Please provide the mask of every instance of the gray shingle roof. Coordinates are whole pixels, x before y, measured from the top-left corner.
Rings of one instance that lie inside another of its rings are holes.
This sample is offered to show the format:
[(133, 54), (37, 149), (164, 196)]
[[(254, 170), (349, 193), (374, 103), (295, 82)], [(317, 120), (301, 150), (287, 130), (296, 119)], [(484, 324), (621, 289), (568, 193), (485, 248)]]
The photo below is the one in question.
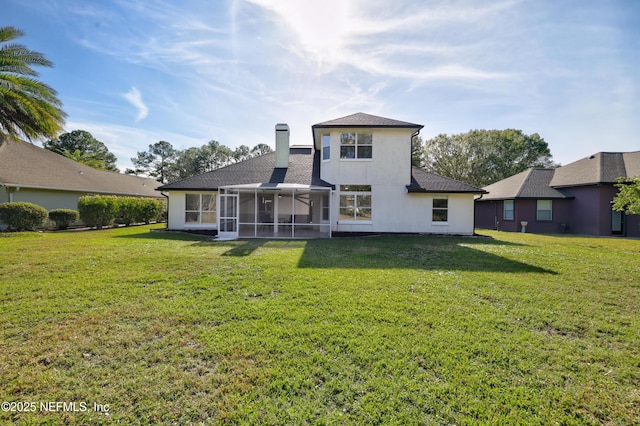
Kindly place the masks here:
[(558, 199), (571, 198), (562, 192), (549, 186), (556, 169), (542, 169), (530, 168), (520, 173), (482, 188), (487, 191), (480, 201), (507, 199), (536, 199), (540, 198), (545, 199)]
[(556, 187), (577, 186), (599, 184), (611, 184), (616, 182), (619, 177), (634, 177), (640, 174), (640, 151), (622, 153), (618, 152), (600, 152), (556, 169), (556, 172), (549, 185)]
[(347, 116), (327, 121), (313, 125), (311, 129), (320, 128), (349, 127), (373, 127), (378, 128), (382, 127), (393, 128), (411, 128), (420, 129), (425, 127), (421, 125), (397, 120), (376, 116), (360, 112)]
[(220, 186), (242, 185), (260, 183), (275, 184), (279, 183), (331, 187), (331, 185), (319, 178), (320, 158), (318, 153), (310, 147), (291, 147), (290, 151), (288, 168), (275, 168), (275, 152), (270, 153), (185, 179), (167, 184), (157, 189), (160, 190), (217, 190)]
[(471, 185), (438, 175), (420, 168), (412, 167), (412, 175), (411, 184), (407, 186), (408, 192), (413, 193), (484, 193), (484, 190)]
[(5, 185), (58, 190), (64, 190), (119, 195), (159, 197), (155, 189), (160, 184), (152, 179), (95, 169), (34, 145), (28, 142), (6, 140), (0, 144), (0, 183)]

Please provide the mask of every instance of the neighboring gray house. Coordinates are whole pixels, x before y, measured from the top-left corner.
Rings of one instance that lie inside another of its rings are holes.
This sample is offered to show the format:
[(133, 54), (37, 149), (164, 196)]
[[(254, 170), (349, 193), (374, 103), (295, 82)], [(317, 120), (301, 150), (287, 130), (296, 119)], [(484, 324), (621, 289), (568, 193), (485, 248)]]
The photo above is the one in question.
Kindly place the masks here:
[(488, 193), (476, 200), (475, 219), (476, 227), (509, 231), (522, 231), (523, 222), (526, 222), (526, 232), (547, 233), (556, 233), (561, 232), (602, 236), (617, 235), (640, 237), (640, 215), (627, 215), (612, 210), (611, 202), (619, 190), (615, 186), (619, 177), (634, 177), (640, 175), (640, 151), (620, 153), (601, 152), (555, 169), (539, 169), (533, 168), (483, 188)]
[(162, 186), (158, 189), (168, 195), (168, 229), (204, 229), (216, 231), (221, 238), (255, 237), (283, 238), (328, 237), (340, 233), (410, 233), (473, 234), (473, 220), (474, 196), (483, 192), (478, 188), (419, 169), (411, 167), (411, 139), (422, 129), (422, 125), (360, 113), (316, 124), (312, 128), (313, 146), (290, 146), (288, 125), (279, 123), (275, 129), (276, 148), (275, 152)]
[(49, 210), (61, 208), (76, 209), (79, 196), (98, 194), (160, 198), (155, 189), (160, 183), (152, 179), (95, 169), (24, 141), (5, 141), (0, 143), (0, 203), (22, 201), (37, 204)]

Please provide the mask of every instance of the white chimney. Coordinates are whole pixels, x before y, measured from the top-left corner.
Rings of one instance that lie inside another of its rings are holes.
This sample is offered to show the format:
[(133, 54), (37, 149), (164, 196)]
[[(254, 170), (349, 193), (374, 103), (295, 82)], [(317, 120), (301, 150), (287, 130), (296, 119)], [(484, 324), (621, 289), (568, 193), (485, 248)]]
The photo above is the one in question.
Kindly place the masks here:
[(286, 124), (280, 123), (275, 126), (276, 140), (276, 153), (275, 168), (288, 168), (289, 160), (289, 141), (290, 137), (289, 126)]

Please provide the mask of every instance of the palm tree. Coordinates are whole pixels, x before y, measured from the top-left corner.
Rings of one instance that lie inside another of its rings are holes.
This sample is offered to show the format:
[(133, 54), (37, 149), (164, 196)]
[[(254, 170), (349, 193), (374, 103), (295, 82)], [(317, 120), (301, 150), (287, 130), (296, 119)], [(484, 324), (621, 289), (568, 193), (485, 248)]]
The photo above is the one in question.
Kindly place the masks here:
[(36, 79), (38, 74), (31, 66), (42, 66), (51, 67), (52, 63), (39, 52), (29, 50), (24, 46), (10, 41), (24, 35), (22, 31), (10, 26), (0, 28), (0, 142), (7, 137), (18, 139), (26, 138), (30, 140), (42, 137), (55, 137), (62, 129), (66, 115), (62, 109), (62, 103), (57, 97), (57, 92), (52, 88)]

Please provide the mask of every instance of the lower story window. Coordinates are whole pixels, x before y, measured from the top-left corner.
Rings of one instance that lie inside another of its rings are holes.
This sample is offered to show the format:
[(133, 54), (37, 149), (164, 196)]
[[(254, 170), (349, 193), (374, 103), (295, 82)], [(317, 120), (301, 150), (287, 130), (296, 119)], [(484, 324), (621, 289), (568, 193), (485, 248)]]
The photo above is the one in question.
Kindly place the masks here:
[(185, 199), (185, 224), (216, 224), (216, 194), (186, 194)]
[(514, 220), (514, 200), (504, 200), (503, 205), (504, 208), (503, 213), (503, 220)]
[(344, 221), (372, 221), (372, 208), (371, 185), (340, 185), (340, 209), (339, 220)]
[(437, 197), (433, 198), (432, 211), (432, 222), (437, 222), (441, 223), (448, 222), (448, 197)]
[(537, 204), (536, 219), (538, 221), (552, 221), (552, 200), (537, 200)]

